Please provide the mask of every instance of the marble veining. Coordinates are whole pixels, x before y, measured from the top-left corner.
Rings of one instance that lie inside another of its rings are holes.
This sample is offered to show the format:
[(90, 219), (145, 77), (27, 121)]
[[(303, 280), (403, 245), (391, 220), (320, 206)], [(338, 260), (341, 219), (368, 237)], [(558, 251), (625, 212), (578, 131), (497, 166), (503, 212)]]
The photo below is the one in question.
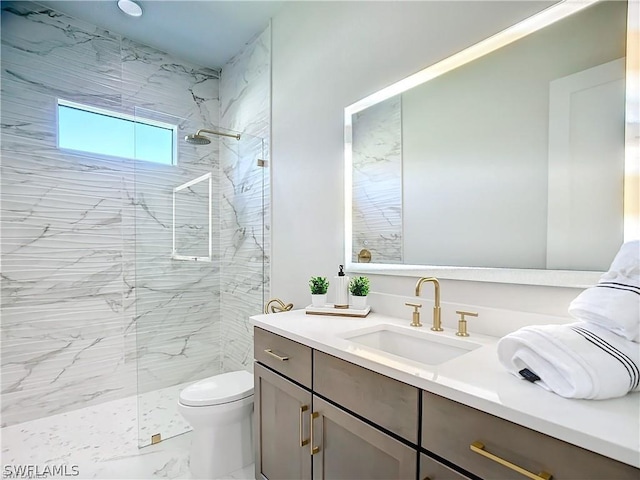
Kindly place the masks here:
[[(222, 173), (220, 180), (220, 199), (221, 211), (220, 224), (221, 246), (221, 322), (222, 364), (225, 371), (251, 368), (253, 357), (253, 337), (249, 317), (263, 310), (269, 287), (269, 239), (270, 199), (268, 186), (270, 182), (269, 156), (270, 120), (270, 74), (271, 56), (270, 47), (271, 29), (269, 27), (253, 39), (223, 67), (220, 83), (221, 110), (220, 123), (223, 127), (244, 133), (240, 142), (231, 142), (225, 139), (220, 157)], [(261, 167), (257, 165), (257, 159), (267, 160), (267, 167)]]

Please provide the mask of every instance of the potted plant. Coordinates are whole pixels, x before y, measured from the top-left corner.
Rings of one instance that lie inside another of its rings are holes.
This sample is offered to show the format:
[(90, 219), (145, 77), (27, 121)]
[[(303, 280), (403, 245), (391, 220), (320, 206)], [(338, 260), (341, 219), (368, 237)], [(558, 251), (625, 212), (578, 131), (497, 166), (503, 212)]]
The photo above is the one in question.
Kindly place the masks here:
[(352, 305), (354, 309), (365, 309), (367, 305), (367, 298), (369, 291), (369, 278), (362, 276), (358, 277), (355, 277), (350, 281), (349, 286), (349, 291), (352, 297)]
[(327, 303), (327, 292), (329, 285), (329, 283), (326, 277), (313, 276), (309, 281), (312, 299), (312, 306), (317, 307), (324, 307)]

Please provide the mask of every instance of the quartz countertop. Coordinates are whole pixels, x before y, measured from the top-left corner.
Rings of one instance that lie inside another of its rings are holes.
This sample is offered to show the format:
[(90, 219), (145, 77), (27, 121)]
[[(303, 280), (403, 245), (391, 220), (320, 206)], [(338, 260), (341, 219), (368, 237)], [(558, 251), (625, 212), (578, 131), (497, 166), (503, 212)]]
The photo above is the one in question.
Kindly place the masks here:
[[(497, 338), (471, 333), (467, 340), (482, 346), (437, 366), (429, 366), (357, 344), (343, 337), (353, 331), (382, 324), (389, 324), (415, 332), (415, 328), (409, 326), (410, 321), (373, 313), (364, 318), (306, 315), (304, 309), (287, 312), (250, 317), (254, 325), (368, 369), (559, 439), (636, 467), (640, 467), (640, 392), (609, 400), (588, 400), (566, 399), (507, 373), (498, 361), (496, 351)], [(433, 334), (458, 339), (452, 329)], [(418, 330), (429, 332), (429, 326), (425, 326)]]

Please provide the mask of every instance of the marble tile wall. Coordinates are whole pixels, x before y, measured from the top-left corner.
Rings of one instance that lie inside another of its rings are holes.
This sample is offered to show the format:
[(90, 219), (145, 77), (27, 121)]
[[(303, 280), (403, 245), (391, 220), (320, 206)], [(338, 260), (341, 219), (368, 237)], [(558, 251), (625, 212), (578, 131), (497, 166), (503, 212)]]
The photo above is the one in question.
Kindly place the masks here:
[(401, 96), (398, 95), (355, 114), (352, 126), (353, 195), (353, 208), (352, 259), (357, 262), (360, 249), (368, 249), (371, 253), (371, 261), (377, 263), (403, 263), (402, 234), (402, 144), (401, 121)]
[[(270, 150), (271, 30), (269, 26), (223, 67), (220, 83), (221, 110), (220, 117), (220, 126), (245, 133), (240, 142), (234, 145), (222, 150), (220, 157), (222, 173), (220, 181), (221, 207), (221, 332), (223, 370), (252, 369), (253, 353), (253, 333), (248, 317), (262, 312), (269, 293), (270, 211)], [(266, 167), (258, 167), (257, 159), (267, 160)]]
[(56, 149), (56, 98), (61, 98), (132, 114), (157, 113), (179, 119), (180, 136), (219, 121), (218, 72), (191, 65), (117, 35), (28, 2), (2, 2), (2, 252), (2, 423), (9, 425), (85, 407), (148, 390), (217, 373), (220, 367), (219, 257), (209, 264), (171, 261), (171, 189), (208, 171), (219, 172), (217, 144), (208, 149), (180, 144), (178, 168), (111, 158), (98, 158)]

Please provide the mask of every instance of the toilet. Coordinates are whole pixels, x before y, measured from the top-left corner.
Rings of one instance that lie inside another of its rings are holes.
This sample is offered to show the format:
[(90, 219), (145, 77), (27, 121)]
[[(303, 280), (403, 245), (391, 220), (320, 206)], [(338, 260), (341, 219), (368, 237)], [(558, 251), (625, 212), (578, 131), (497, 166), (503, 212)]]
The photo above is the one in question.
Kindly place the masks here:
[(253, 375), (246, 371), (235, 371), (207, 378), (190, 385), (181, 391), (177, 408), (193, 429), (190, 457), (190, 467), (192, 478), (205, 479), (216, 479), (242, 468), (254, 462), (253, 431), (252, 423), (254, 383)]

